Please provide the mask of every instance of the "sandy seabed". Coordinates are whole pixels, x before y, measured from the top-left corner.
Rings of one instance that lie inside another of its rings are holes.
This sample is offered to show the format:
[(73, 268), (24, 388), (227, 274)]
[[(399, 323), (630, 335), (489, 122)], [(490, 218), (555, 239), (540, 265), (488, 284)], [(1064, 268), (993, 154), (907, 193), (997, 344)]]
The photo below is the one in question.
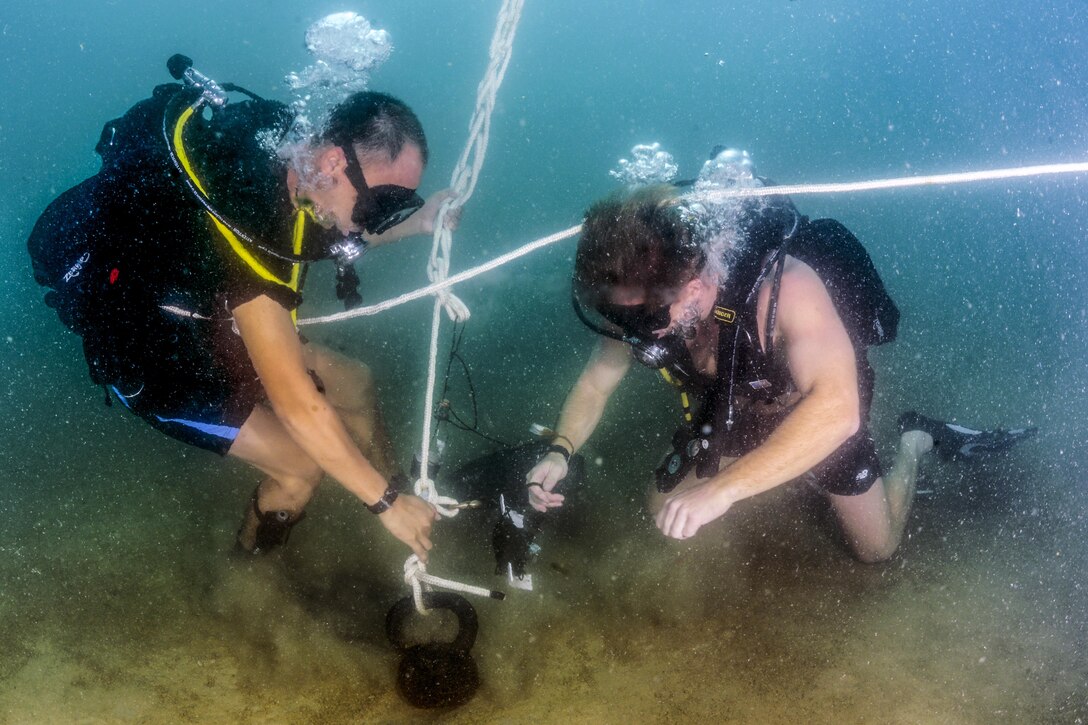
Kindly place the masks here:
[[(418, 711), (398, 697), (394, 685), (398, 655), (385, 638), (384, 613), (406, 591), (399, 579), (403, 551), (337, 487), (324, 488), (283, 554), (253, 561), (228, 554), (250, 473), (173, 445), (134, 423), (123, 431), (144, 445), (141, 465), (114, 457), (25, 496), (9, 495), (0, 548), (4, 585), (0, 609), (0, 721), (9, 723), (206, 722), (264, 723), (417, 722), (587, 722), (1077, 723), (1088, 717), (1088, 603), (1083, 582), (1088, 546), (1084, 506), (1067, 466), (1036, 466), (1048, 451), (1042, 438), (994, 460), (973, 464), (927, 462), (922, 488), (935, 492), (918, 499), (907, 542), (893, 561), (877, 566), (858, 565), (843, 551), (823, 503), (806, 487), (795, 484), (741, 504), (689, 544), (664, 540), (641, 511), (641, 495), (619, 500), (600, 485), (574, 493), (569, 507), (541, 537), (535, 592), (511, 591), (505, 602), (475, 600), (481, 628), (473, 653), (483, 680), (477, 696), (458, 710)], [(491, 518), (468, 511), (459, 519), (439, 525), (432, 572), (497, 587), (487, 541)], [(230, 479), (229, 487), (181, 486), (178, 481), (215, 477)]]

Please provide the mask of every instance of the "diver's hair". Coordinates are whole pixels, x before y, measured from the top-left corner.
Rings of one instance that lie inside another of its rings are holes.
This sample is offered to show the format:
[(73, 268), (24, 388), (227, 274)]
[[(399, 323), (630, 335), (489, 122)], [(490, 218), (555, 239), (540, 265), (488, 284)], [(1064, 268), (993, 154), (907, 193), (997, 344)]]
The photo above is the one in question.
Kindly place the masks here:
[(423, 163), (427, 164), (429, 153), (426, 139), (421, 123), (409, 106), (391, 95), (372, 91), (363, 91), (352, 94), (333, 109), (319, 138), (324, 142), (342, 146), (352, 144), (361, 157), (375, 156), (394, 161), (407, 143), (415, 144), (420, 150)]
[(576, 256), (574, 277), (577, 284), (595, 295), (607, 295), (610, 289), (619, 286), (639, 288), (652, 297), (681, 286), (696, 276), (705, 264), (704, 252), (694, 238), (692, 230), (682, 217), (681, 210), (677, 203), (678, 190), (669, 184), (622, 190), (596, 203), (587, 212)]

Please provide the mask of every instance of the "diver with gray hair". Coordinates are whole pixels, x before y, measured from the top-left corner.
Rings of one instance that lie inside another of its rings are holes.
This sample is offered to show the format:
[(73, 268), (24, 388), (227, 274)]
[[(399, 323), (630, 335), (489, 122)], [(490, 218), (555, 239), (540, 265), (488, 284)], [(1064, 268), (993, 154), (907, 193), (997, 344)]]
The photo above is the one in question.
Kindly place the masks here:
[[(45, 300), (81, 338), (91, 380), (113, 401), (176, 441), (248, 463), (263, 476), (246, 503), (236, 542), (240, 551), (260, 555), (285, 544), (326, 474), (341, 484), (389, 533), (426, 561), (437, 513), (427, 501), (411, 494), (382, 421), (372, 374), (364, 364), (301, 336), (295, 324), (309, 265), (329, 260), (336, 265), (335, 295), (349, 308), (362, 302), (355, 267), (368, 249), (409, 237), (431, 235), (447, 190), (424, 198), (417, 193), (428, 159), (428, 144), (420, 120), (406, 103), (388, 94), (368, 90), (349, 94), (334, 106), (317, 134), (280, 151), (297, 117), (289, 107), (195, 72), (191, 58), (172, 56), (166, 67), (179, 83), (163, 84), (121, 116), (105, 124), (96, 150), (103, 160), (100, 172), (55, 199), (39, 219), (28, 243), (37, 282), (49, 288)], [(245, 97), (228, 103), (227, 92)]]
[[(1003, 450), (1034, 433), (1035, 429), (981, 431), (945, 423), (910, 411), (899, 418), (899, 446), (892, 468), (885, 475), (867, 425), (876, 377), (867, 359), (867, 348), (894, 340), (900, 315), (863, 245), (839, 221), (801, 216), (787, 196), (721, 199), (705, 191), (770, 184), (755, 173), (747, 153), (717, 147), (694, 181), (670, 183), (674, 168), (655, 146), (645, 146), (613, 176), (641, 181), (593, 205), (587, 213), (577, 252), (571, 288), (574, 308), (581, 321), (601, 337), (563, 406), (550, 449), (527, 476), (532, 506), (542, 512), (564, 504), (559, 489), (569, 457), (584, 445), (603, 416), (607, 402), (635, 360), (657, 371), (680, 390), (685, 420), (655, 472), (650, 504), (658, 528), (667, 536), (686, 540), (729, 511), (732, 504), (800, 478), (826, 494), (854, 555), (864, 563), (889, 559), (899, 546), (914, 496), (920, 461), (931, 449), (947, 460)], [(646, 163), (667, 171), (655, 180)]]

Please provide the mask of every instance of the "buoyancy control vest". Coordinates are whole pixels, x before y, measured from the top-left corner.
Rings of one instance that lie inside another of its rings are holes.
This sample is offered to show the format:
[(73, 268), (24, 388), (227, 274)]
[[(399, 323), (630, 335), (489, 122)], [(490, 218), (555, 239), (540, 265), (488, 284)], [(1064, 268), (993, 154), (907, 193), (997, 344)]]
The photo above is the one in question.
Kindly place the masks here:
[[(136, 104), (121, 117), (105, 124), (96, 149), (103, 162), (98, 173), (55, 198), (38, 219), (27, 242), (36, 282), (47, 288), (45, 303), (54, 308), (64, 325), (81, 336), (91, 379), (101, 386), (132, 378), (140, 362), (128, 352), (139, 347), (134, 335), (142, 333), (141, 314), (153, 307), (164, 269), (160, 261), (169, 250), (160, 248), (164, 240), (160, 223), (176, 230), (190, 221), (194, 210), (172, 168), (161, 132), (163, 113), (169, 100), (183, 90), (180, 85), (158, 86), (151, 97)], [(171, 206), (156, 213), (139, 213), (161, 204)]]
[[(161, 320), (188, 276), (199, 275), (202, 261), (190, 241), (190, 235), (206, 229), (213, 211), (194, 194), (193, 186), (200, 183), (191, 168), (179, 168), (177, 143), (181, 137), (180, 115), (199, 110), (200, 90), (164, 83), (120, 117), (105, 124), (96, 148), (103, 164), (97, 174), (65, 192), (51, 202), (36, 223), (27, 243), (36, 282), (47, 288), (45, 303), (55, 309), (63, 324), (81, 337), (91, 379), (98, 386), (138, 381), (143, 367), (152, 363), (158, 336), (177, 338)], [(261, 99), (233, 86), (250, 96), (250, 100), (214, 110), (207, 119), (198, 113), (191, 119), (205, 140), (228, 139), (237, 128), (287, 128), (292, 116), (285, 105)], [(243, 246), (234, 250), (257, 275), (262, 251)], [(295, 230), (294, 248), (285, 250), (285, 257), (299, 257), (304, 221), (300, 213)], [(297, 265), (289, 279), (275, 281), (298, 289)], [(207, 310), (180, 310), (200, 318), (213, 313)], [(228, 221), (225, 228), (217, 222), (225, 236), (239, 228)], [(230, 149), (223, 145), (211, 152), (227, 153)]]
[[(731, 261), (729, 279), (719, 290), (712, 316), (718, 328), (717, 371), (715, 379), (698, 386), (695, 381), (666, 376), (681, 387), (701, 387), (704, 398), (697, 416), (692, 417), (684, 406), (689, 421), (675, 433), (672, 451), (655, 472), (661, 491), (671, 490), (694, 464), (701, 479), (715, 474), (727, 445), (727, 437), (734, 425), (737, 399), (747, 397), (769, 402), (789, 393), (793, 382), (784, 360), (775, 354), (773, 340), (780, 282), (787, 255), (808, 264), (823, 281), (855, 349), (858, 361), (867, 371), (866, 349), (895, 340), (900, 315), (864, 246), (842, 223), (831, 219), (810, 220), (798, 214), (785, 198), (770, 213), (753, 218), (747, 230), (747, 243)], [(772, 285), (764, 328), (766, 338), (760, 342), (757, 307), (759, 289), (768, 281)]]

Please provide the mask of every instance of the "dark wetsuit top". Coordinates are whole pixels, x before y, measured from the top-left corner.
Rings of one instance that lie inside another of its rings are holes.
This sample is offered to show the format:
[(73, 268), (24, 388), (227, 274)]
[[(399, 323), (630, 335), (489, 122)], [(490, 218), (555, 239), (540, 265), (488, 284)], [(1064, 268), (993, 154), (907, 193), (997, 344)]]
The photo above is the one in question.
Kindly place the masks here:
[[(783, 350), (773, 349), (768, 356), (759, 342), (756, 306), (757, 290), (773, 271), (775, 260), (763, 258), (754, 277), (750, 271), (746, 280), (736, 280), (719, 294), (718, 305), (737, 313), (730, 323), (728, 315), (716, 316), (719, 336), (725, 336), (727, 344), (719, 344), (717, 380), (698, 375), (691, 383), (703, 407), (696, 419), (714, 422), (709, 461), (715, 464), (720, 456), (739, 457), (761, 446), (797, 403), (788, 402), (796, 390)], [(805, 478), (829, 493), (840, 495), (856, 495), (866, 492), (882, 473), (875, 446), (867, 426), (874, 385), (874, 373), (868, 362), (866, 347), (853, 340), (856, 358), (861, 426), (858, 431), (806, 474)], [(805, 253), (804, 247), (790, 247), (789, 254), (820, 271), (816, 260)], [(727, 413), (725, 398), (731, 395), (733, 400), (732, 426), (726, 425)], [(802, 236), (811, 231), (810, 222), (805, 218), (801, 223)], [(734, 335), (736, 340), (736, 364), (731, 376)], [(732, 393), (727, 389), (730, 376), (733, 380)], [(701, 467), (700, 476), (707, 470)]]
[[(738, 371), (732, 429), (721, 428), (715, 436), (714, 444), (721, 456), (738, 457), (750, 452), (763, 444), (774, 430), (778, 428), (796, 404), (789, 402), (796, 389), (784, 359), (779, 355), (769, 362), (755, 340), (749, 344), (746, 338), (738, 352)], [(805, 475), (806, 479), (830, 493), (841, 495), (854, 495), (866, 492), (882, 473), (872, 437), (867, 425), (874, 383), (874, 374), (863, 352), (857, 355), (857, 364), (861, 426), (857, 432)]]
[[(225, 454), (255, 405), (266, 396), (242, 340), (233, 326), (233, 309), (264, 294), (291, 311), (301, 302), (301, 296), (286, 286), (260, 277), (234, 250), (206, 212), (192, 199), (176, 196), (129, 210), (128, 227), (153, 240), (161, 258), (155, 279), (156, 293), (141, 323), (141, 348), (132, 352), (138, 377), (114, 387), (114, 391), (127, 407), (166, 434), (193, 445)], [(286, 184), (286, 166), (274, 151), (292, 121), (290, 112), (282, 104), (244, 102), (226, 107), (213, 130), (204, 119), (194, 117), (185, 128), (184, 143), (196, 173), (218, 213), (252, 238), (277, 251), (291, 252), (296, 216)], [(290, 280), (292, 263), (257, 249), (248, 250), (261, 265), (280, 280)], [(311, 248), (327, 232), (307, 222), (305, 244)]]

